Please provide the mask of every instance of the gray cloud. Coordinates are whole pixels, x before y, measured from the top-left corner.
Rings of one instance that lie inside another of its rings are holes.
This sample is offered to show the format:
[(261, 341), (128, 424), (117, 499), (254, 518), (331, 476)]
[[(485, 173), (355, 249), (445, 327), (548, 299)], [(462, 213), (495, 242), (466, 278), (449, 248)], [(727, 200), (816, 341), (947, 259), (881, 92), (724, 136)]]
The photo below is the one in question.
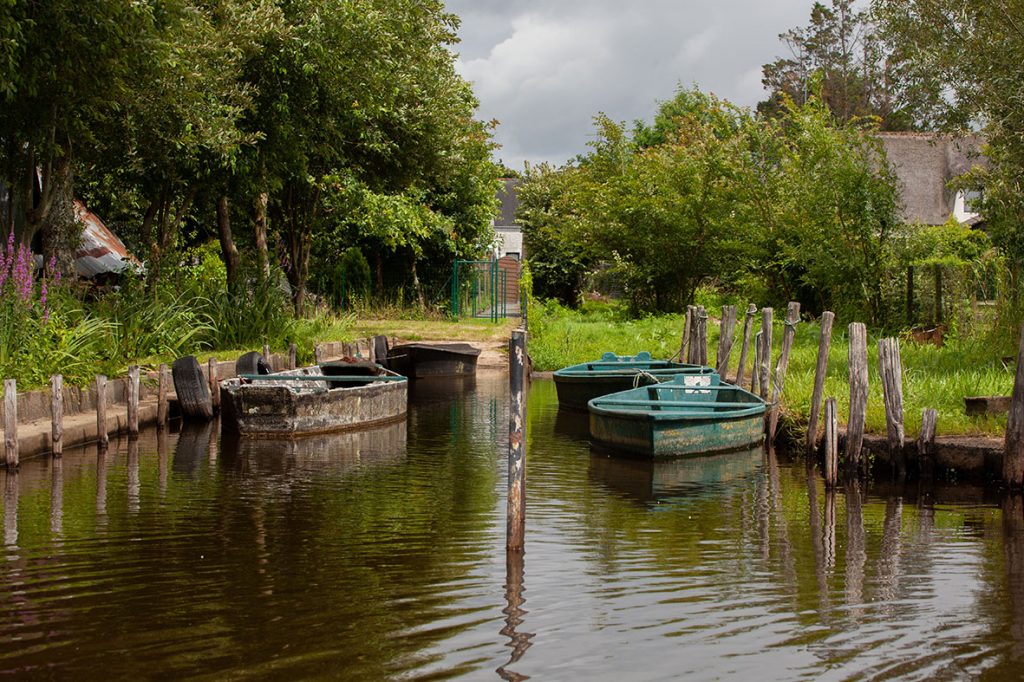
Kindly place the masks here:
[(448, 0), (448, 9), (462, 17), (461, 42), (457, 47), (459, 71), (472, 83), (481, 103), (479, 117), (501, 121), (495, 138), (503, 147), (495, 154), (512, 167), (521, 167), (523, 161), (561, 163), (584, 151), (593, 130), (592, 117), (601, 111), (618, 120), (650, 119), (659, 101), (671, 98), (677, 86), (692, 84), (744, 106), (752, 106), (763, 97), (759, 67), (783, 51), (777, 34), (807, 22), (811, 0), (726, 0), (703, 2), (696, 0), (650, 0), (628, 3), (612, 0), (504, 0)]

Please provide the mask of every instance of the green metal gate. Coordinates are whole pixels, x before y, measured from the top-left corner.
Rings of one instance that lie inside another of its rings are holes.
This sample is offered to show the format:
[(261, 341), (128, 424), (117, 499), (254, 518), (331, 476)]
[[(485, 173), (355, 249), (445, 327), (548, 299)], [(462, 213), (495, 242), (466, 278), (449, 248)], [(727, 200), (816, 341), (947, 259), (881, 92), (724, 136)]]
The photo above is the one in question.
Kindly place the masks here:
[(510, 315), (518, 315), (518, 296), (510, 304), (508, 290), (509, 286), (507, 270), (500, 268), (497, 260), (481, 261), (456, 260), (453, 265), (453, 272), (451, 282), (451, 309), (453, 318), (468, 317), (487, 319), (495, 322)]

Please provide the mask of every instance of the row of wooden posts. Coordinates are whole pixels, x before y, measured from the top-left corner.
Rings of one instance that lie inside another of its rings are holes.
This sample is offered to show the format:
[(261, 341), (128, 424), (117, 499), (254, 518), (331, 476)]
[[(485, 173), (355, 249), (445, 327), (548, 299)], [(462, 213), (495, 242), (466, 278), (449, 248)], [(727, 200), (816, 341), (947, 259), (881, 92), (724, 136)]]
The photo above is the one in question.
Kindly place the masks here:
[[(754, 334), (754, 322), (758, 309), (751, 303), (746, 310), (735, 384), (744, 384), (748, 352), (753, 338), (754, 358), (749, 389), (768, 402), (766, 430), (769, 444), (775, 441), (781, 409), (781, 400), (791, 351), (800, 317), (800, 303), (790, 302), (787, 308), (780, 351), (773, 372), (771, 364), (773, 309), (769, 307), (761, 309), (761, 330)], [(824, 462), (826, 485), (835, 486), (838, 479), (838, 418), (835, 398), (823, 396), (834, 317), (833, 312), (825, 311), (820, 320), (821, 330), (806, 442), (807, 454), (817, 454), (819, 425), (824, 397)], [(847, 470), (850, 475), (866, 473), (866, 460), (862, 454), (868, 394), (867, 334), (864, 323), (854, 322), (848, 326), (849, 346), (848, 353), (850, 400), (845, 451)], [(902, 375), (899, 345), (895, 338), (883, 338), (878, 343), (889, 452), (895, 473), (900, 477), (905, 476), (906, 470)], [(688, 306), (678, 358), (692, 364), (707, 365), (707, 313), (703, 306)], [(716, 364), (716, 371), (724, 378), (728, 371), (737, 317), (737, 306), (723, 306)], [(917, 448), (922, 461), (933, 455), (937, 412), (933, 409), (925, 409)]]
[[(15, 379), (5, 379), (4, 384), (4, 401), (5, 466), (10, 470), (18, 468), (20, 459), (18, 435), (17, 386)], [(59, 374), (51, 376), (51, 450), (54, 457), (63, 456), (63, 377)], [(127, 425), (129, 437), (137, 437), (139, 433), (140, 371), (138, 364), (128, 367), (127, 380)], [(106, 426), (107, 396), (107, 377), (99, 374), (95, 379), (96, 401), (95, 411), (98, 447), (103, 451), (109, 446), (109, 436)], [(156, 422), (159, 429), (166, 428), (168, 416), (168, 393), (171, 381), (167, 364), (160, 364), (157, 373), (157, 407)], [(216, 358), (211, 357), (208, 362), (208, 378), (213, 409), (219, 411), (220, 394), (219, 387), (218, 364)], [(296, 366), (297, 349), (295, 344), (291, 344), (289, 350), (289, 364), (292, 369)], [(270, 362), (269, 346), (263, 345), (263, 357)]]

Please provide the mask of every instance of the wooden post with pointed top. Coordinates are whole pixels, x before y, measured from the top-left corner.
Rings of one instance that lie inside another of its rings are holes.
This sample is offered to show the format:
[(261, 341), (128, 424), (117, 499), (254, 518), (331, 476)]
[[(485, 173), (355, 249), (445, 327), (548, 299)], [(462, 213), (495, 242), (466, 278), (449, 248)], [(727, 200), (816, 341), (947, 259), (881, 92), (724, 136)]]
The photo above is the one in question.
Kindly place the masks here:
[(511, 337), (509, 358), (510, 366), (510, 411), (509, 434), (508, 474), (507, 531), (507, 550), (522, 550), (524, 543), (525, 515), (525, 429), (526, 404), (525, 393), (526, 332), (522, 330), (514, 330)]
[(140, 369), (138, 365), (131, 365), (128, 370), (127, 391), (127, 412), (128, 430), (130, 436), (137, 436), (139, 432), (139, 421), (138, 416), (140, 392)]
[(745, 316), (741, 349), (739, 363), (735, 381), (736, 385), (741, 385), (744, 377), (745, 367), (748, 357), (748, 351), (755, 317), (757, 313), (757, 306), (751, 302), (748, 306)]
[(827, 373), (828, 359), (834, 318), (834, 314), (830, 311), (825, 311), (822, 315), (820, 322), (820, 335), (814, 384), (810, 409), (806, 446), (807, 455), (811, 455), (816, 451), (817, 439), (818, 424), (824, 390), (824, 385)]
[(848, 354), (850, 401), (850, 410), (847, 429), (846, 460), (850, 473), (856, 473), (863, 468), (862, 455), (863, 438), (865, 428), (868, 388), (867, 339), (866, 328), (863, 323), (855, 322), (848, 326), (849, 342)]
[(108, 447), (109, 439), (106, 421), (106, 409), (107, 377), (104, 375), (98, 375), (95, 380), (96, 392), (96, 404), (97, 434), (98, 444), (101, 451), (105, 451)]
[(1003, 475), (1005, 483), (1014, 488), (1020, 488), (1024, 483), (1024, 325), (1021, 326), (1019, 346), (1015, 376), (1005, 435)]
[(5, 461), (8, 470), (15, 470), (19, 465), (19, 449), (18, 432), (17, 385), (15, 379), (5, 379), (3, 384), (4, 388), (4, 407)]
[(51, 375), (51, 451), (54, 457), (61, 457), (63, 449), (63, 380), (61, 374)]
[(771, 394), (772, 403), (770, 407), (768, 437), (770, 443), (774, 443), (779, 418), (781, 411), (781, 402), (790, 354), (796, 333), (796, 326), (800, 318), (800, 302), (789, 302), (786, 316), (782, 342), (780, 348), (780, 354), (775, 368)]

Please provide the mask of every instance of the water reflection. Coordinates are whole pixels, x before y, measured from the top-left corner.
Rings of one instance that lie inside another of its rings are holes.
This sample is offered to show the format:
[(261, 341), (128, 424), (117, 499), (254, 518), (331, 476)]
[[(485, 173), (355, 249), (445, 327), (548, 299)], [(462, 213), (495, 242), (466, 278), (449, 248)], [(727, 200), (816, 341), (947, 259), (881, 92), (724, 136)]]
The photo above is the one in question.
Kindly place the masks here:
[(610, 489), (623, 493), (640, 502), (647, 503), (657, 503), (677, 499), (713, 497), (733, 488), (737, 480), (750, 477), (760, 469), (764, 455), (762, 448), (752, 450), (673, 460), (658, 461), (617, 457), (610, 456), (600, 450), (591, 450), (589, 462), (590, 477)]
[(410, 404), (409, 421), (374, 430), (276, 442), (223, 440), (204, 426), (152, 433), (99, 455), (95, 448), (67, 450), (62, 461), (26, 460), (20, 474), (3, 473), (5, 555), (0, 564), (0, 638), (15, 645), (0, 649), (0, 671), (14, 676), (74, 679), (161, 677), (221, 677), (383, 679), (690, 679), (1017, 679), (1024, 654), (1024, 500), (964, 486), (874, 483), (825, 491), (818, 471), (779, 452), (754, 451), (667, 462), (614, 459), (591, 451), (579, 428), (560, 414), (550, 382), (533, 383), (528, 411), (529, 594), (524, 554), (504, 552), (507, 376), (481, 376), (473, 383), (447, 388), (425, 386)]

